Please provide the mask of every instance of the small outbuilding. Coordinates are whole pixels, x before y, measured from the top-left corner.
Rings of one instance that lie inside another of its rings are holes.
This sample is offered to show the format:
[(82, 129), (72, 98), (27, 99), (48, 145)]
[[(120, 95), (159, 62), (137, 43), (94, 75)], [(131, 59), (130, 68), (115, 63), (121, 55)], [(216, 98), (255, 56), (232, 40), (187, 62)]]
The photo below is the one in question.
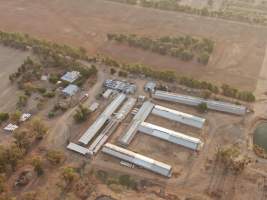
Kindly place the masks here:
[(152, 81), (150, 81), (146, 83), (144, 87), (144, 89), (146, 92), (150, 92), (154, 93), (156, 88), (156, 83)]
[(78, 86), (73, 84), (69, 84), (67, 87), (62, 90), (63, 94), (67, 96), (72, 96), (76, 94), (79, 90), (79, 87)]

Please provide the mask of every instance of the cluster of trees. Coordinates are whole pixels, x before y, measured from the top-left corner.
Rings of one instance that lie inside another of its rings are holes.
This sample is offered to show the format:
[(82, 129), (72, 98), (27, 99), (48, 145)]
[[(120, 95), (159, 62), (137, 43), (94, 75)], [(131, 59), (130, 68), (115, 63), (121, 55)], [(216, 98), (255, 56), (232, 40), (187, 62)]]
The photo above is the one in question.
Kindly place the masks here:
[(27, 34), (18, 33), (6, 32), (0, 31), (0, 43), (6, 46), (23, 50), (28, 50), (26, 49), (32, 48), (34, 53), (38, 55), (42, 54), (59, 55), (64, 57), (68, 57), (74, 59), (78, 59), (87, 60), (89, 59), (84, 48), (81, 47), (77, 49), (66, 45), (59, 45), (59, 44), (31, 37)]
[(137, 188), (137, 181), (132, 178), (128, 175), (112, 176), (111, 178), (109, 175), (106, 171), (100, 170), (98, 170), (96, 174), (96, 177), (102, 182), (108, 185), (117, 184), (117, 185), (121, 185), (127, 188), (128, 189), (136, 190)]
[[(16, 170), (17, 164), (22, 160), (29, 150), (32, 145), (34, 141), (42, 139), (45, 134), (46, 134), (48, 130), (44, 123), (40, 120), (40, 119), (36, 118), (30, 123), (29, 127), (21, 130), (16, 131), (13, 136), (14, 138), (14, 143), (8, 146), (0, 146), (0, 174), (5, 174), (3, 175), (7, 176), (11, 173)], [(34, 165), (39, 174), (41, 173), (41, 169), (38, 169), (40, 166), (39, 167), (36, 159)]]
[(226, 84), (223, 84), (221, 88), (222, 90), (223, 95), (234, 98), (244, 101), (250, 102), (254, 102), (255, 101), (255, 97), (253, 93), (248, 91), (240, 91), (237, 89), (230, 86)]
[(216, 94), (219, 93), (219, 88), (211, 83), (204, 81), (200, 81), (192, 78), (184, 77), (180, 77), (179, 82), (182, 85), (184, 85), (191, 88), (201, 89), (205, 89), (210, 91)]
[(89, 117), (90, 113), (89, 109), (85, 107), (80, 104), (76, 110), (74, 115), (73, 117), (76, 122), (79, 123), (84, 121)]
[(214, 43), (212, 40), (205, 38), (199, 38), (188, 36), (178, 36), (174, 37), (168, 36), (161, 37), (157, 39), (153, 39), (148, 37), (143, 36), (139, 36), (132, 34), (128, 35), (122, 34), (107, 34), (107, 38), (110, 40), (113, 40), (120, 43), (125, 43), (131, 46), (141, 48), (145, 50), (149, 50), (153, 52), (158, 53), (162, 55), (169, 55), (180, 59), (184, 61), (190, 61), (196, 58), (199, 63), (206, 65), (208, 62), (211, 54), (214, 48)]
[(112, 1), (134, 5), (140, 5), (144, 7), (152, 8), (171, 11), (180, 12), (182, 12), (195, 15), (213, 17), (225, 19), (234, 21), (238, 21), (263, 25), (267, 25), (267, 18), (263, 15), (250, 15), (249, 16), (247, 12), (235, 12), (227, 9), (215, 11), (216, 10), (210, 10), (207, 8), (196, 8), (186, 5), (181, 5), (177, 3), (177, 0), (124, 0), (109, 0)]
[[(234, 98), (244, 101), (251, 102), (255, 101), (255, 97), (252, 92), (248, 91), (239, 91), (229, 86), (226, 87), (232, 89), (230, 90), (234, 90), (238, 91), (233, 95), (229, 95), (233, 93), (225, 92), (229, 90), (225, 88), (225, 84), (220, 88), (217, 86), (209, 82), (204, 81), (200, 81), (192, 78), (181, 76), (177, 76), (177, 74), (173, 71), (162, 71), (154, 70), (150, 67), (145, 65), (139, 64), (127, 64), (121, 63), (115, 60), (108, 57), (101, 57), (101, 62), (105, 64), (105, 65), (112, 66), (112, 67), (122, 69), (132, 74), (139, 75), (143, 75), (147, 77), (151, 77), (158, 80), (162, 80), (168, 82), (177, 82), (182, 85), (184, 85), (191, 88), (200, 89), (204, 89), (208, 91), (216, 94), (220, 94)], [(114, 71), (115, 69), (111, 70)]]
[(245, 168), (251, 161), (247, 156), (241, 154), (240, 150), (235, 146), (228, 146), (226, 147), (221, 147), (217, 149), (216, 156), (217, 161), (218, 161), (225, 166), (223, 167), (230, 172), (231, 172), (238, 175), (238, 174), (242, 173)]

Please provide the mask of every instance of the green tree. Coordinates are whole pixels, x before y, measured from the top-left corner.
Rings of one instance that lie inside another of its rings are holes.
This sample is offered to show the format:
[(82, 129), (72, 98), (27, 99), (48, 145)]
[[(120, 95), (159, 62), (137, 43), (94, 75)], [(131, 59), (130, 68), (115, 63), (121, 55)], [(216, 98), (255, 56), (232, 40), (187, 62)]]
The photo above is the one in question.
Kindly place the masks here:
[(27, 105), (28, 97), (25, 95), (20, 95), (18, 99), (17, 106), (20, 107), (25, 107)]
[(68, 185), (72, 183), (76, 180), (78, 179), (78, 174), (74, 168), (70, 167), (64, 167), (61, 173), (62, 176), (64, 180), (67, 184)]
[(58, 150), (49, 150), (47, 154), (47, 159), (51, 164), (55, 165), (60, 164), (63, 160), (65, 156), (64, 157), (64, 153)]
[(86, 120), (90, 114), (90, 113), (89, 109), (81, 105), (79, 105), (78, 108), (77, 108), (75, 113), (73, 117), (74, 117), (74, 120), (78, 123), (82, 122)]
[(32, 166), (33, 166), (35, 171), (38, 176), (40, 176), (44, 174), (44, 172), (42, 160), (40, 157), (34, 157), (32, 160)]
[(206, 103), (200, 103), (197, 108), (199, 112), (203, 113), (206, 112), (207, 112), (208, 108)]
[(10, 114), (10, 120), (14, 123), (18, 124), (21, 116), (23, 114), (18, 110), (14, 111), (16, 112)]
[(5, 121), (9, 119), (9, 114), (7, 113), (2, 112), (1, 114), (0, 112), (0, 123)]
[(39, 139), (43, 139), (43, 137), (47, 134), (48, 130), (47, 126), (45, 124), (41, 119), (36, 117), (36, 118), (33, 119), (31, 123), (31, 127), (36, 138), (36, 139), (41, 140)]

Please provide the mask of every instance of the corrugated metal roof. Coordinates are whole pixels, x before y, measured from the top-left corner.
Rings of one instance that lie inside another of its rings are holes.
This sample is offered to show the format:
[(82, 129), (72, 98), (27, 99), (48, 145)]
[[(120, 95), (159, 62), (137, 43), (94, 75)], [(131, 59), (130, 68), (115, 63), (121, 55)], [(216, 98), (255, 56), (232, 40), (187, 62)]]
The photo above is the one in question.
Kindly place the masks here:
[(123, 105), (116, 115), (116, 118), (119, 120), (123, 120), (128, 114), (134, 106), (137, 100), (137, 99), (130, 97)]
[(203, 99), (201, 98), (184, 95), (157, 90), (153, 96), (153, 98), (158, 99), (175, 102), (193, 106), (197, 106), (201, 103), (206, 103), (209, 109), (225, 112), (227, 112), (233, 114), (242, 115), (246, 114), (246, 107), (225, 102), (210, 100)]
[(123, 136), (119, 139), (119, 143), (126, 146), (130, 144), (130, 143), (134, 137), (137, 131), (139, 125), (147, 118), (154, 106), (154, 104), (149, 101), (146, 101), (142, 106), (134, 117), (131, 123), (128, 127), (126, 133), (122, 135)]
[(75, 95), (79, 90), (79, 87), (73, 84), (70, 84), (62, 90), (63, 93), (68, 95), (71, 96)]
[(185, 113), (175, 110), (158, 105), (155, 105), (154, 109), (152, 110), (152, 114), (158, 115), (158, 116), (173, 120), (174, 121), (180, 122), (180, 123), (195, 127), (200, 128), (202, 128), (206, 120), (203, 118), (198, 117), (190, 114)]
[(68, 144), (67, 149), (74, 151), (83, 155), (85, 155), (89, 153), (89, 150), (88, 149), (74, 143), (69, 143), (69, 146)]
[(70, 71), (72, 72), (68, 72), (64, 74), (61, 78), (63, 80), (71, 83), (78, 79), (80, 76), (80, 72), (76, 71)]
[(126, 96), (125, 94), (119, 94), (104, 111), (96, 120), (88, 129), (84, 134), (78, 141), (84, 144), (87, 145), (97, 133), (105, 123), (118, 108), (122, 103), (125, 100)]
[(152, 124), (146, 122), (142, 122), (138, 129), (139, 131), (164, 140), (181, 145), (196, 150), (202, 145), (202, 143), (200, 139), (189, 136), (186, 135), (172, 130), (168, 129)]
[(102, 150), (102, 152), (131, 163), (143, 168), (144, 168), (158, 174), (169, 177), (171, 176), (171, 172), (172, 168), (171, 166), (161, 162), (157, 161), (153, 159), (134, 152), (130, 151), (126, 149), (121, 148), (115, 145), (108, 143), (106, 144), (105, 144)]

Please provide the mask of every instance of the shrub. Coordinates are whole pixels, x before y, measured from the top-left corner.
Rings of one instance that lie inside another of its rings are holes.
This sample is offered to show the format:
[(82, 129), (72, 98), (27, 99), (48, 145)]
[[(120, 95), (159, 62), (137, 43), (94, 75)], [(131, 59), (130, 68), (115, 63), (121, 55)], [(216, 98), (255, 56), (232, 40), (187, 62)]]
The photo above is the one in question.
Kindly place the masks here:
[(61, 151), (57, 150), (49, 150), (47, 154), (47, 158), (50, 163), (54, 165), (60, 164), (63, 160), (64, 159), (64, 155)]
[(9, 119), (9, 114), (7, 113), (2, 112), (1, 114), (0, 112), (0, 123)]
[(118, 75), (121, 77), (125, 77), (125, 79), (128, 75), (128, 73), (124, 71), (119, 71)]
[(73, 117), (76, 122), (78, 123), (82, 122), (86, 120), (90, 114), (90, 113), (89, 109), (81, 105), (79, 105), (78, 108), (77, 108), (75, 113)]
[(197, 108), (199, 112), (203, 113), (206, 112), (207, 112), (208, 108), (206, 103), (200, 103)]

